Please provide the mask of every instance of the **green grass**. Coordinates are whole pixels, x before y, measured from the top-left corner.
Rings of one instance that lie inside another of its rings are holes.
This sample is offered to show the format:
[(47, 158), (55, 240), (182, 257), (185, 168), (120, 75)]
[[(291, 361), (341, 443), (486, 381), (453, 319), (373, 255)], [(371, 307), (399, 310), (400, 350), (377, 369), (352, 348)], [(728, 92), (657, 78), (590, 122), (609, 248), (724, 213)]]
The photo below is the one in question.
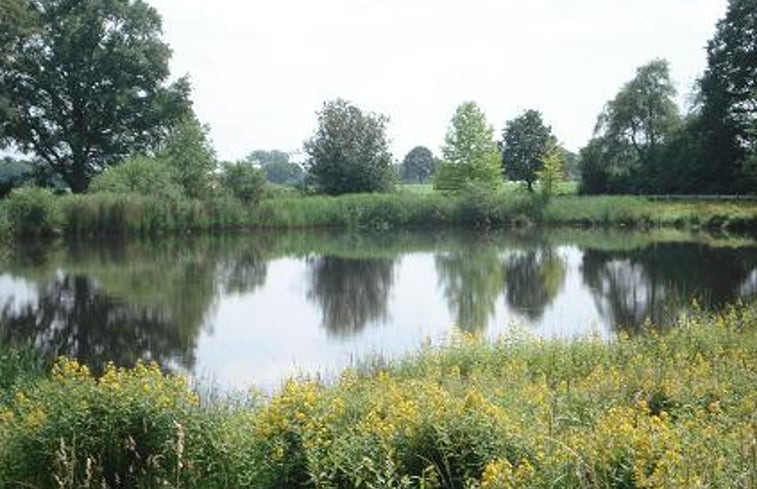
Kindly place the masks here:
[(155, 367), (139, 365), (130, 370), (110, 368), (98, 379), (85, 367), (67, 359), (58, 362), (47, 377), (15, 388), (0, 401), (0, 487), (71, 488), (75, 487), (328, 488), (647, 488), (666, 487), (753, 488), (757, 477), (754, 437), (757, 372), (757, 310), (752, 306), (737, 306), (716, 314), (695, 312), (661, 328), (665, 333), (650, 333), (631, 339), (621, 337), (609, 342), (595, 338), (539, 341), (516, 329), (493, 343), (473, 336), (455, 336), (439, 346), (424, 346), (418, 353), (384, 366), (346, 371), (330, 384), (302, 378), (288, 381), (271, 397), (252, 393), (248, 399), (207, 403), (197, 397), (182, 378), (164, 375)]
[(260, 229), (326, 228), (355, 229), (466, 227), (502, 228), (532, 224), (647, 228), (651, 227), (706, 228), (713, 230), (757, 231), (757, 202), (699, 201), (656, 201), (634, 196), (604, 196), (598, 197), (559, 195), (546, 204), (537, 194), (531, 194), (520, 188), (493, 193), (473, 187), (458, 197), (431, 191), (429, 186), (405, 186), (393, 193), (357, 194), (337, 196), (301, 196), (287, 192), (265, 199), (256, 205), (247, 205), (230, 198), (217, 198), (209, 201), (163, 199), (133, 195), (101, 194), (33, 198), (39, 191), (18, 192), (4, 202), (0, 210), (9, 216), (0, 225), (0, 238), (4, 235), (63, 234), (76, 237), (115, 235), (157, 235), (170, 233), (207, 232)]

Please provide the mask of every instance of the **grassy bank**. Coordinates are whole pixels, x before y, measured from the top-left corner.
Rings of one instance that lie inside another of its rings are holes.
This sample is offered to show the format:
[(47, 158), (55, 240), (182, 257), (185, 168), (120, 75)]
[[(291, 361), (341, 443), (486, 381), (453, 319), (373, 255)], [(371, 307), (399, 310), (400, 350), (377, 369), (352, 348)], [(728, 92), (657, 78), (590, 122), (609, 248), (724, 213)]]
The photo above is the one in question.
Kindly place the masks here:
[(460, 196), (405, 191), (385, 194), (357, 194), (335, 197), (325, 196), (267, 198), (256, 205), (247, 205), (232, 199), (215, 199), (206, 201), (161, 199), (135, 195), (92, 194), (56, 197), (37, 189), (26, 189), (3, 203), (0, 213), (7, 215), (0, 226), (0, 236), (60, 234), (78, 237), (113, 235), (154, 235), (190, 232), (212, 232), (224, 230), (283, 229), (323, 227), (384, 229), (389, 228), (428, 228), (450, 226), (489, 227), (506, 227), (536, 224), (647, 228), (654, 227), (705, 228), (710, 230), (757, 231), (757, 202), (700, 201), (653, 201), (642, 197), (620, 196), (591, 197), (559, 196), (546, 203), (538, 197), (519, 192), (503, 192), (495, 194), (473, 190)]
[(340, 488), (363, 487), (527, 488), (754, 487), (757, 476), (755, 436), (757, 309), (738, 306), (716, 316), (697, 312), (663, 334), (606, 342), (596, 339), (540, 342), (513, 334), (494, 343), (462, 336), (440, 347), (426, 347), (415, 355), (386, 367), (347, 371), (330, 386), (306, 379), (288, 381), (273, 397), (204, 403), (180, 377), (165, 376), (155, 367), (140, 365), (128, 370), (109, 368), (98, 380), (84, 367), (70, 360), (59, 360), (48, 376), (27, 387), (12, 389), (0, 407), (0, 487), (169, 487)]

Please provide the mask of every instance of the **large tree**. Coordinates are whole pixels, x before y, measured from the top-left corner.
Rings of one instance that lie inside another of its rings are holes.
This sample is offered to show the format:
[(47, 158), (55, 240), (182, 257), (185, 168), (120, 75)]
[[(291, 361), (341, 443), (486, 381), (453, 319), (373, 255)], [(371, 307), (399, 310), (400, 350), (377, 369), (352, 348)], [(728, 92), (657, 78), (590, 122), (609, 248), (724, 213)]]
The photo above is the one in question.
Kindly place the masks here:
[(550, 127), (544, 124), (541, 113), (535, 110), (527, 110), (521, 115), (507, 122), (503, 135), (501, 146), (502, 150), (502, 162), (505, 174), (513, 181), (525, 181), (529, 191), (533, 192), (533, 185), (537, 178), (538, 173), (542, 168), (544, 158), (547, 154), (549, 148), (556, 145), (556, 140), (551, 131)]
[(385, 133), (388, 120), (387, 116), (371, 113), (365, 113), (357, 107), (342, 99), (337, 99), (325, 103), (318, 115), (318, 130), (304, 145), (308, 158), (306, 165), (309, 176), (319, 191), (334, 195), (345, 193), (382, 191), (390, 188), (394, 180), (391, 154), (388, 148), (388, 140)]
[(702, 102), (700, 128), (705, 145), (702, 179), (720, 190), (730, 190), (744, 188), (736, 179), (743, 176), (750, 177), (757, 175), (757, 168), (750, 168), (750, 160), (754, 162), (757, 151), (757, 0), (730, 0), (725, 18), (718, 22), (716, 34), (707, 47), (708, 67), (700, 82)]
[(608, 102), (598, 120), (595, 133), (607, 139), (609, 143), (620, 146), (631, 145), (639, 162), (645, 167), (651, 166), (661, 146), (667, 142), (682, 122), (674, 99), (676, 91), (670, 78), (668, 61), (661, 59), (656, 59), (636, 69), (636, 76), (622, 87), (614, 99)]
[(177, 118), (185, 114), (188, 108), (189, 84), (184, 78), (168, 86), (170, 49), (161, 39), (161, 18), (154, 9), (142, 0), (0, 0), (0, 17), (3, 21), (0, 39), (0, 147), (11, 146), (21, 151), (34, 153), (63, 178), (75, 193), (85, 190), (92, 176), (128, 154), (152, 148)]
[(473, 184), (493, 188), (499, 186), (501, 179), (498, 148), (493, 138), (493, 129), (488, 123), (484, 113), (476, 103), (468, 101), (461, 104), (457, 109), (452, 119), (445, 138), (445, 144), (442, 149), (443, 161), (439, 167), (434, 179), (434, 184), (437, 189), (448, 191), (459, 191), (467, 184)]
[(433, 175), (437, 165), (437, 161), (432, 152), (427, 148), (423, 146), (416, 146), (406, 154), (401, 165), (401, 175), (404, 182), (411, 183), (425, 183), (429, 181)]
[(660, 188), (662, 176), (667, 174), (665, 166), (670, 164), (670, 158), (665, 157), (670, 145), (680, 133), (682, 122), (678, 109), (674, 101), (675, 91), (670, 78), (668, 61), (656, 59), (636, 69), (636, 76), (624, 85), (613, 99), (608, 102), (598, 119), (593, 138), (581, 154), (582, 191), (591, 193), (598, 192), (649, 192)]

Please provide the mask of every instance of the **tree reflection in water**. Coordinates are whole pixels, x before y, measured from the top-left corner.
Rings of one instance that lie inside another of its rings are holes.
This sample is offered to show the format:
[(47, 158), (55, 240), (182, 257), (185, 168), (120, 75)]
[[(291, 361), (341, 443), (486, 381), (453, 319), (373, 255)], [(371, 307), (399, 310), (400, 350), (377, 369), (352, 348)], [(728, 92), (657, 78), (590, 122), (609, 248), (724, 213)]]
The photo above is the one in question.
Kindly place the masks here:
[(121, 365), (131, 365), (138, 359), (153, 360), (166, 367), (175, 366), (190, 369), (194, 363), (194, 354), (197, 338), (220, 293), (248, 293), (263, 285), (266, 278), (267, 262), (263, 248), (258, 241), (188, 240), (176, 240), (93, 243), (70, 242), (63, 247), (46, 247), (30, 246), (13, 251), (11, 272), (32, 282), (36, 289), (36, 298), (32, 303), (14, 308), (14, 297), (8, 298), (0, 315), (0, 342), (30, 345), (49, 358), (62, 354), (83, 360), (94, 368), (100, 368), (106, 360)]
[(451, 314), (455, 317), (456, 325), (464, 331), (470, 332), (483, 330), (495, 312), (497, 299), (503, 291), (505, 274), (501, 255), (497, 247), (484, 243), (480, 244), (467, 242), (462, 250), (442, 253), (435, 256), (435, 262), (438, 280), (444, 291), (444, 295)]
[(81, 359), (96, 370), (100, 370), (108, 360), (120, 365), (131, 365), (139, 359), (154, 360), (165, 366), (178, 365), (189, 368), (193, 365), (197, 322), (193, 324), (179, 322), (165, 311), (122, 302), (102, 292), (91, 278), (83, 275), (62, 275), (38, 288), (38, 297), (35, 302), (14, 308), (10, 302), (3, 307), (0, 325), (0, 342), (30, 345), (48, 358), (64, 355)]
[(508, 257), (505, 267), (506, 282), (507, 286), (506, 297), (507, 304), (513, 309), (524, 315), (531, 321), (538, 321), (543, 315), (546, 307), (553, 302), (561, 290), (565, 280), (566, 270), (564, 261), (557, 251), (544, 245), (537, 249), (524, 252), (518, 252)]
[(656, 324), (665, 324), (696, 300), (708, 307), (717, 308), (742, 298), (754, 297), (755, 289), (749, 286), (757, 263), (757, 248), (718, 248), (696, 243), (658, 243), (634, 250), (606, 251), (585, 249), (581, 266), (584, 282), (594, 294), (597, 307), (608, 323), (628, 332), (639, 332), (647, 318)]
[(330, 334), (342, 337), (353, 335), (363, 330), (368, 323), (386, 320), (389, 293), (394, 281), (394, 258), (344, 258), (332, 256), (321, 256), (309, 260), (308, 267), (309, 282), (308, 299), (317, 303), (322, 310), (322, 324)]

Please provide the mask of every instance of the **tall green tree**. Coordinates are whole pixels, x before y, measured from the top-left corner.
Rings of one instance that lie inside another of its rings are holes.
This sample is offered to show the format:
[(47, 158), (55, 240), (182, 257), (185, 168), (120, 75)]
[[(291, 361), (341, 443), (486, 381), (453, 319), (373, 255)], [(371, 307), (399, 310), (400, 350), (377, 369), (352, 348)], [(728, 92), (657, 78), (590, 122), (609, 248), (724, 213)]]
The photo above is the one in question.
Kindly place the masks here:
[(535, 110), (527, 110), (521, 115), (509, 121), (503, 131), (503, 138), (501, 143), (502, 153), (502, 164), (506, 175), (513, 181), (525, 181), (529, 191), (533, 193), (533, 186), (543, 165), (543, 161), (549, 149), (556, 144), (556, 138), (552, 135), (551, 128), (544, 124), (541, 113)]
[(354, 105), (342, 99), (337, 99), (325, 103), (318, 115), (318, 127), (315, 134), (305, 143), (304, 148), (308, 158), (306, 165), (309, 178), (318, 190), (331, 195), (359, 192), (371, 192), (388, 190), (394, 183), (394, 174), (392, 163), (392, 156), (388, 148), (388, 140), (386, 134), (387, 117), (381, 114), (365, 113)]
[(598, 120), (595, 133), (602, 136), (612, 145), (622, 146), (629, 145), (633, 148), (637, 159), (643, 167), (648, 168), (652, 166), (660, 148), (674, 133), (681, 123), (680, 115), (674, 99), (676, 91), (670, 78), (669, 63), (662, 59), (656, 59), (636, 69), (636, 76), (622, 87), (614, 99), (608, 102)]
[(453, 116), (445, 138), (445, 144), (442, 149), (443, 161), (439, 167), (434, 178), (434, 185), (437, 189), (447, 191), (460, 191), (467, 184), (473, 184), (497, 189), (501, 182), (500, 160), (498, 148), (493, 138), (493, 129), (488, 123), (484, 113), (476, 103), (468, 101), (460, 105)]
[(700, 129), (706, 152), (703, 159), (702, 180), (718, 188), (714, 190), (751, 190), (739, 182), (738, 178), (756, 179), (757, 175), (752, 167), (757, 149), (757, 0), (730, 0), (725, 18), (718, 22), (715, 36), (707, 45), (708, 67), (700, 82), (701, 95), (702, 99)]
[(427, 148), (423, 146), (417, 146), (410, 150), (403, 160), (400, 170), (403, 181), (410, 183), (428, 183), (435, 172), (437, 164), (437, 160), (431, 151)]
[[(669, 144), (680, 131), (682, 121), (677, 107), (673, 99), (676, 93), (670, 78), (668, 61), (656, 59), (636, 69), (636, 76), (624, 85), (615, 97), (606, 104), (598, 119), (593, 138), (588, 146), (581, 153), (582, 192), (651, 192), (659, 185), (660, 175), (665, 173), (663, 166), (668, 163), (663, 157)], [(588, 177), (591, 181), (584, 181), (582, 177)]]
[(3, 0), (0, 4), (0, 116), (0, 146), (34, 153), (63, 178), (75, 193), (85, 190), (92, 176), (128, 154), (153, 148), (166, 131), (188, 109), (189, 84), (185, 78), (168, 85), (170, 49), (161, 39), (161, 18), (153, 8), (142, 0), (27, 0)]

